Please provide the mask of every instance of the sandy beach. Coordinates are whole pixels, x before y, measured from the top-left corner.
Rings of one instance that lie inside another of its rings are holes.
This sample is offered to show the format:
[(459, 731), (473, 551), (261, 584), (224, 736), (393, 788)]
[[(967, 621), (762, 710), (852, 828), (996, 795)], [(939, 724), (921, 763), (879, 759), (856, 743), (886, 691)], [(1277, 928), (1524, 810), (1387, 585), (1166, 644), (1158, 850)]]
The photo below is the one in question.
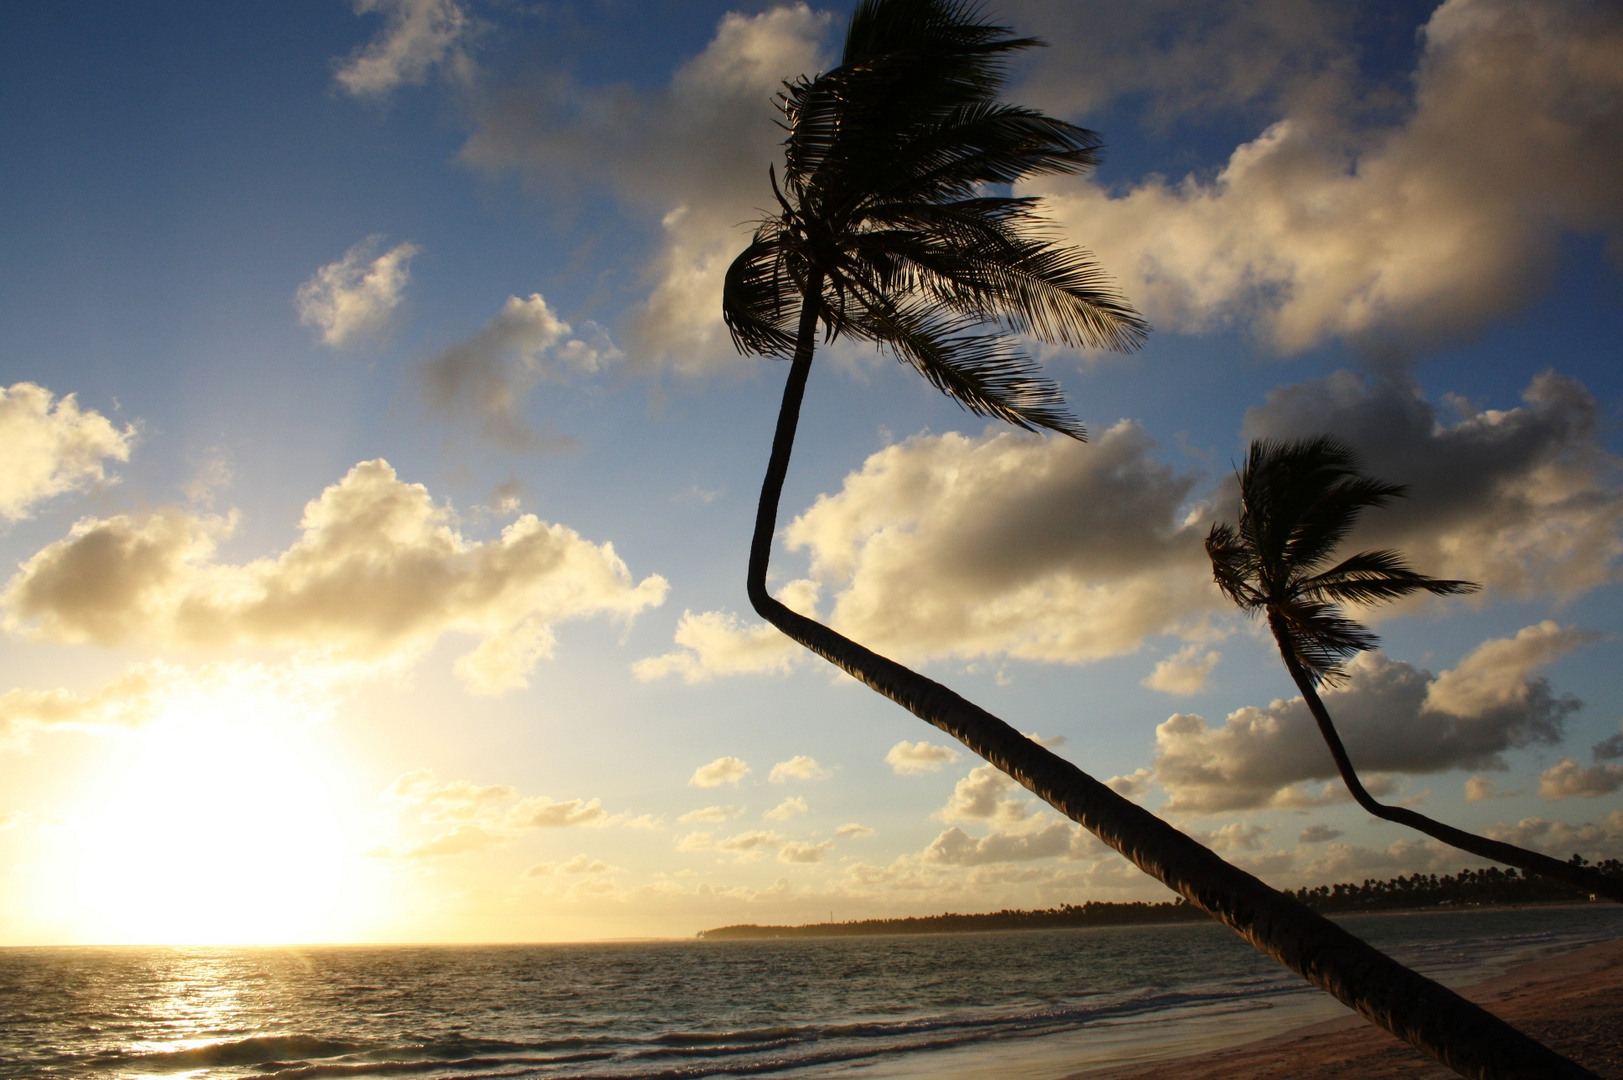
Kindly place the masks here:
[[(1459, 992), (1608, 1080), (1623, 1080), (1623, 941), (1613, 941), (1528, 964)], [(1346, 1016), (1226, 1050), (1122, 1067), (1094, 1068), (1071, 1074), (1066, 1080), (1403, 1080), (1444, 1080), (1456, 1074), (1427, 1060), (1410, 1047), (1356, 1016)]]

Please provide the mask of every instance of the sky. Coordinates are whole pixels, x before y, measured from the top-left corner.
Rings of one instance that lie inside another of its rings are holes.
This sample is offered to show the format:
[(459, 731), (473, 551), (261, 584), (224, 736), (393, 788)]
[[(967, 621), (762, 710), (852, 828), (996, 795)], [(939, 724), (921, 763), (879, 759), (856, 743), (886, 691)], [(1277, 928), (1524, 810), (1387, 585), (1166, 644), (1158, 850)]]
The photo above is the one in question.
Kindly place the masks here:
[[(767, 203), (780, 81), (832, 67), (850, 5), (579, 0), (296, 0), (274, 5), (59, 3), (0, 12), (0, 851), (0, 944), (579, 940), (689, 936), (702, 928), (1168, 898), (1171, 894), (948, 738), (792, 645), (753, 616), (743, 591), (747, 544), (785, 368), (735, 352), (720, 321), (720, 277)], [(1267, 633), (1218, 594), (1200, 541), (1237, 510), (1233, 469), (1251, 439), (1336, 435), (1409, 497), (1366, 515), (1348, 548), (1397, 547), (1424, 573), (1482, 583), (1481, 593), (1360, 611), (1382, 639), (1325, 699), (1372, 791), (1456, 825), (1565, 857), (1623, 857), (1623, 276), (1623, 10), (1592, 0), (1455, 0), (1415, 3), (1002, 0), (991, 14), (1048, 42), (1012, 68), (1008, 98), (1101, 132), (1108, 156), (1094, 175), (1029, 181), (1063, 238), (1092, 252), (1154, 328), (1131, 356), (1027, 344), (1062, 385), (1091, 439), (1028, 434), (970, 416), (889, 357), (839, 341), (817, 355), (784, 499), (769, 585), (790, 604), (948, 684), (1274, 885), (1290, 888), (1480, 864), (1352, 806)]]

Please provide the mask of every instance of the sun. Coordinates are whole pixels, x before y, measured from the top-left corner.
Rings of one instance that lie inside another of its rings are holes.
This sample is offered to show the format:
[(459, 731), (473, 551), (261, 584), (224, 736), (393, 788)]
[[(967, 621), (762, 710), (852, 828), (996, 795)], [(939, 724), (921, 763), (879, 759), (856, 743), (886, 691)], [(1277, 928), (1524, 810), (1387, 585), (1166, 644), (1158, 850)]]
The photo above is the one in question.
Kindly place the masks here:
[(242, 671), (182, 690), (165, 701), (157, 719), (132, 734), (116, 765), (81, 799), (82, 813), (75, 816), (56, 912), (84, 942), (129, 944), (262, 944), (347, 940), (359, 906), (352, 829), (341, 804), (348, 786), (320, 725), (295, 698)]

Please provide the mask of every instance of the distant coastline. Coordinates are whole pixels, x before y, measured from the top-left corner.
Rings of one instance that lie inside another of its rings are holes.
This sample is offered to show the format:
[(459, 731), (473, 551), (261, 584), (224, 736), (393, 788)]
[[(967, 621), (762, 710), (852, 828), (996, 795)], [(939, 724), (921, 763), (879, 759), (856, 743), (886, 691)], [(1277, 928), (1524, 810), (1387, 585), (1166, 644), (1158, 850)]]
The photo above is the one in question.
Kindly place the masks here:
[[(1115, 903), (1094, 901), (1039, 910), (1008, 910), (969, 914), (947, 912), (939, 915), (792, 925), (739, 924), (700, 931), (696, 937), (706, 940), (740, 940), (952, 933), (1196, 922), (1209, 917), (1181, 899), (1157, 903), (1137, 902)], [(1588, 899), (1557, 883), (1512, 869), (1487, 868), (1450, 875), (1418, 874), (1386, 880), (1367, 879), (1361, 883), (1341, 883), (1297, 890), (1289, 894), (1323, 914), (1336, 914), (1580, 903)], [(1623, 878), (1623, 861), (1608, 859), (1594, 865), (1603, 872)], [(1577, 855), (1572, 861), (1585, 864)]]

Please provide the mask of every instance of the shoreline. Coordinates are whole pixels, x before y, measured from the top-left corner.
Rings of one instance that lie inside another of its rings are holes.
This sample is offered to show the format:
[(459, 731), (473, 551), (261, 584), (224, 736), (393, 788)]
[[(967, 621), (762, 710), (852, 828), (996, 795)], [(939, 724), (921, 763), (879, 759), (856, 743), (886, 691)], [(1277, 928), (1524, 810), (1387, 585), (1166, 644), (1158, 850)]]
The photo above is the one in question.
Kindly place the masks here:
[[(1127, 1064), (1092, 1066), (1064, 1074), (1061, 1080), (1230, 1080), (1234, 1077), (1261, 1080), (1445, 1080), (1456, 1075), (1360, 1017), (1351, 1014), (1296, 1027), (1277, 1035), (1211, 1051), (1186, 1052), (1157, 1059), (1141, 1059)], [(1612, 940), (1530, 962), (1456, 991), (1608, 1080), (1623, 1080), (1623, 940)]]

